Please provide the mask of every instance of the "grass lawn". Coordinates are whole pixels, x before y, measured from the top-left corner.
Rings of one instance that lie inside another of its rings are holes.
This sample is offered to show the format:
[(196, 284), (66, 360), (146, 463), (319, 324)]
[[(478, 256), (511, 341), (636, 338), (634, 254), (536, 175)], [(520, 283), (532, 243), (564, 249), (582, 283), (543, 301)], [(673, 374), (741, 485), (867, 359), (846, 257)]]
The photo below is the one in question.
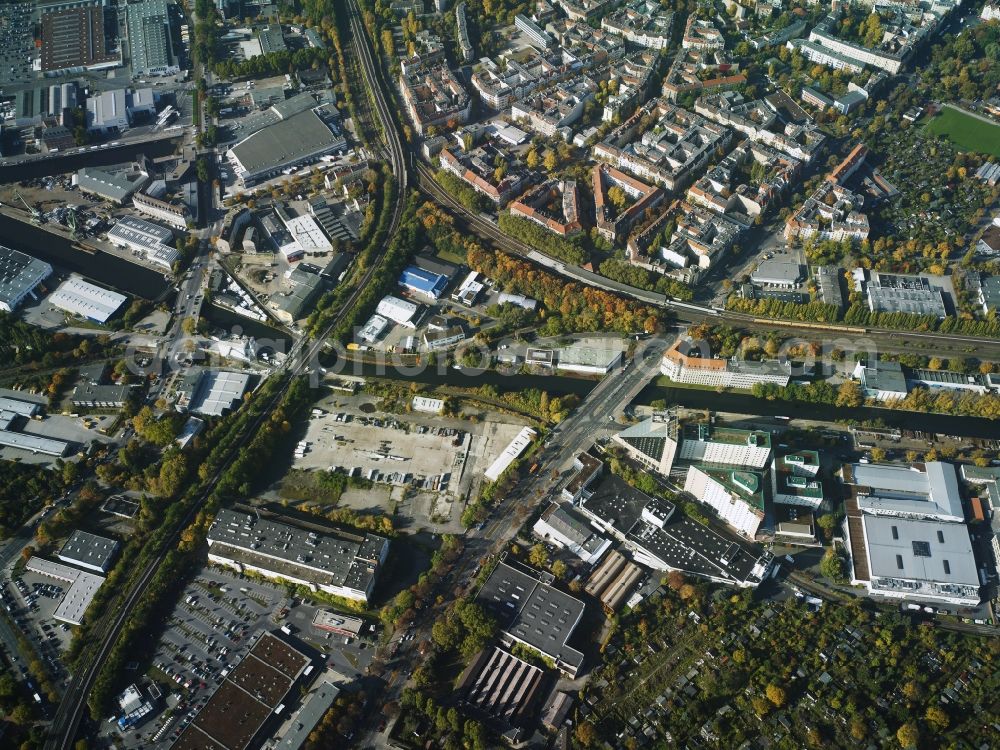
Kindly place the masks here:
[(928, 131), (936, 135), (945, 135), (958, 147), (965, 150), (1000, 156), (1000, 126), (987, 123), (950, 107), (946, 107), (925, 126)]
[(437, 248), (436, 251), (436, 255), (439, 259), (459, 265), (464, 265), (466, 262), (466, 257), (457, 253), (452, 252), (448, 250)]

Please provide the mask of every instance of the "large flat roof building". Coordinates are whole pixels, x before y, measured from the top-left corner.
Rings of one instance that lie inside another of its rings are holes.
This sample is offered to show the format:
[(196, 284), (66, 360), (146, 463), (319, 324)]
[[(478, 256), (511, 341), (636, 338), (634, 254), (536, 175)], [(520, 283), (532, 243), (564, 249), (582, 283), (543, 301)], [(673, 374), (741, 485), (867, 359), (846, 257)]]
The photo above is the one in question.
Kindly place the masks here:
[(170, 269), (177, 258), (179, 252), (169, 245), (173, 240), (173, 232), (169, 229), (134, 216), (126, 215), (120, 218), (108, 232), (108, 240), (114, 244), (132, 251), (145, 257), (149, 261)]
[(244, 186), (249, 186), (278, 175), (282, 172), (317, 160), (322, 156), (346, 147), (346, 140), (338, 133), (313, 109), (308, 109), (281, 120), (249, 136), (229, 149), (226, 155)]
[(104, 11), (102, 5), (95, 3), (89, 5), (41, 13), (41, 69), (46, 72), (90, 68), (112, 67), (120, 64), (120, 57), (106, 48)]
[(374, 588), (378, 572), (388, 553), (389, 540), (373, 534), (336, 536), (332, 533), (320, 533), (226, 509), (219, 512), (208, 533), (209, 560), (241, 570), (253, 570), (268, 577), (308, 586), (316, 590), (358, 601), (367, 602)]
[(130, 65), (134, 75), (167, 75), (178, 70), (173, 57), (168, 13), (166, 0), (140, 0), (140, 2), (128, 5), (126, 9), (126, 20), (130, 53)]
[(237, 407), (248, 387), (250, 375), (247, 373), (213, 369), (202, 369), (194, 372), (183, 384), (184, 391), (178, 403), (179, 407), (193, 413), (209, 416), (220, 416)]
[(962, 504), (955, 467), (940, 461), (910, 466), (870, 464), (851, 464), (843, 466), (842, 477), (848, 491), (846, 503), (847, 515), (843, 528), (851, 561), (851, 583), (865, 586), (873, 596), (941, 603), (957, 606), (974, 606), (980, 602), (980, 579)]
[(85, 167), (76, 172), (76, 181), (80, 191), (96, 195), (121, 206), (150, 181), (150, 166), (144, 161), (101, 167)]
[(595, 526), (624, 544), (638, 563), (659, 571), (677, 571), (740, 587), (757, 587), (764, 577), (773, 558), (769, 553), (756, 551), (739, 542), (731, 540), (678, 512), (673, 504), (663, 499), (651, 497), (633, 488), (618, 476), (590, 471), (578, 494), (577, 508)]
[(584, 655), (567, 644), (584, 612), (584, 602), (541, 581), (533, 570), (520, 566), (516, 567), (500, 561), (477, 595), (477, 600), (497, 617), (507, 639), (528, 645), (554, 661), (558, 669), (574, 677), (583, 663)]
[(18, 251), (0, 245), (0, 311), (12, 312), (18, 308), (27, 297), (36, 298), (34, 292), (52, 273), (52, 267), (47, 263)]
[(105, 323), (127, 300), (127, 296), (97, 286), (77, 277), (70, 277), (48, 298), (47, 303), (67, 312), (100, 323)]
[(58, 558), (63, 561), (94, 572), (107, 573), (116, 554), (119, 546), (118, 541), (79, 530), (75, 530), (58, 553)]
[(929, 462), (912, 466), (877, 464), (848, 464), (843, 467), (843, 480), (850, 488), (861, 511), (877, 515), (921, 518), (963, 523), (965, 517), (962, 505), (957, 476), (954, 466), (944, 462)]

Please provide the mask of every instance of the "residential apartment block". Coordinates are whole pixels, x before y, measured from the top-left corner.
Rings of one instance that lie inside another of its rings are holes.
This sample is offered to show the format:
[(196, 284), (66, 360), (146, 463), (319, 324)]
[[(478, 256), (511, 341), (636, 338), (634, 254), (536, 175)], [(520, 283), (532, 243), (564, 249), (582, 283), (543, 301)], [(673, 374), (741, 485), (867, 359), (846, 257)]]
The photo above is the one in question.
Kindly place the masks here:
[(574, 180), (548, 180), (530, 190), (509, 205), (510, 214), (533, 221), (553, 233), (565, 237), (576, 235), (583, 231), (579, 209), (579, 193)]
[(657, 101), (641, 107), (626, 121), (608, 135), (606, 139), (594, 147), (594, 157), (645, 180), (656, 182), (669, 190), (678, 190), (691, 180), (694, 172), (704, 166), (717, 150), (728, 146), (732, 136), (728, 130), (697, 115), (667, 102)]
[(400, 75), (400, 87), (407, 112), (417, 132), (424, 136), (429, 128), (452, 128), (467, 121), (471, 111), (471, 98), (449, 68), (446, 63), (429, 63), (423, 63), (414, 65)]
[(758, 383), (784, 386), (788, 384), (791, 374), (791, 364), (774, 360), (760, 362), (734, 359), (706, 358), (699, 356), (689, 340), (680, 339), (665, 353), (661, 362), (661, 373), (670, 379), (678, 382), (728, 388), (749, 389)]
[(633, 0), (602, 18), (601, 29), (623, 36), (628, 42), (654, 50), (667, 49), (670, 45), (672, 36), (674, 15), (657, 2), (649, 0)]

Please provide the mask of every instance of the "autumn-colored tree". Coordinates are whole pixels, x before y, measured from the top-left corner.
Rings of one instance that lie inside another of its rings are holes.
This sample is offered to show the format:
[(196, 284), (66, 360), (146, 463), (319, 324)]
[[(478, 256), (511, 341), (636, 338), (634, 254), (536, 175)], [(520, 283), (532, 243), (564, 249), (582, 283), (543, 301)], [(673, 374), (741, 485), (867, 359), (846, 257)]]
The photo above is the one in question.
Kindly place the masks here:
[(897, 740), (902, 748), (907, 749), (917, 747), (920, 739), (919, 731), (915, 723), (909, 722), (900, 726), (896, 733)]
[(590, 721), (584, 720), (578, 724), (574, 732), (574, 736), (577, 742), (586, 747), (591, 747), (597, 740), (597, 734), (596, 729)]
[(781, 687), (773, 683), (769, 683), (765, 689), (766, 696), (773, 705), (779, 708), (786, 704), (787, 698), (786, 691)]
[(938, 705), (931, 705), (926, 709), (925, 718), (929, 724), (939, 730), (947, 729), (950, 723), (950, 719), (948, 715), (942, 707)]

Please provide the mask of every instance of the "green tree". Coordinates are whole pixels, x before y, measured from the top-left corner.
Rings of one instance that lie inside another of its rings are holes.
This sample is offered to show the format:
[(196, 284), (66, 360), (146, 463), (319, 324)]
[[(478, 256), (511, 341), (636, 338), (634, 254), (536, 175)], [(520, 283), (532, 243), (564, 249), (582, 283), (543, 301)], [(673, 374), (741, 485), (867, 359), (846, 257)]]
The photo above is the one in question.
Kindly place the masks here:
[(844, 575), (843, 563), (840, 557), (832, 546), (826, 550), (820, 564), (820, 571), (823, 576), (834, 581), (839, 581)]

